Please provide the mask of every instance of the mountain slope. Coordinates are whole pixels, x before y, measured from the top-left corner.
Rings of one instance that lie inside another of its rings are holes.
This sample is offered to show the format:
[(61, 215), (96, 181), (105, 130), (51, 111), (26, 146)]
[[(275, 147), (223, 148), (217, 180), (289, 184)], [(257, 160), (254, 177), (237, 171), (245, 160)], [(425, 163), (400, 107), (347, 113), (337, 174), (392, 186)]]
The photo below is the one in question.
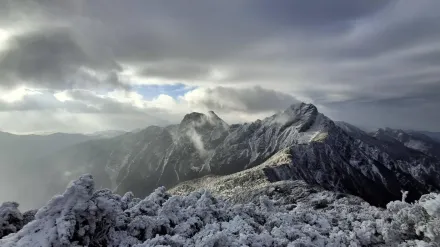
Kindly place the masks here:
[(422, 134), (428, 136), (436, 141), (440, 142), (440, 132), (436, 132), (424, 131), (411, 131), (413, 132)]
[(213, 174), (230, 174), (259, 164), (281, 149), (288, 148), (292, 159), (278, 180), (289, 179), (301, 179), (313, 184), (318, 184), (327, 189), (342, 191), (361, 196), (371, 203), (378, 205), (384, 205), (391, 199), (399, 199), (401, 189), (410, 191), (409, 196), (411, 200), (417, 199), (420, 195), (431, 189), (440, 189), (440, 164), (438, 160), (411, 149), (399, 146), (390, 146), (359, 131), (357, 136), (348, 133), (326, 117), (318, 112), (315, 106), (308, 104), (297, 104), (282, 112), (266, 119), (242, 126), (234, 131), (226, 138), (224, 143), (218, 147), (210, 163)]
[(179, 125), (165, 127), (151, 126), (140, 131), (127, 133), (114, 138), (94, 140), (70, 147), (38, 160), (33, 161), (38, 168), (32, 172), (38, 176), (51, 179), (42, 179), (41, 187), (48, 187), (48, 193), (43, 197), (34, 199), (40, 201), (49, 199), (48, 194), (60, 193), (69, 181), (83, 173), (88, 172), (94, 175), (97, 182), (101, 187), (109, 187), (120, 193), (131, 191), (140, 196), (146, 196), (159, 185), (172, 186), (181, 181), (194, 178), (201, 174), (206, 160), (210, 157), (210, 153), (225, 137), (228, 133), (228, 125), (211, 111), (208, 115), (197, 113), (187, 114)]
[[(102, 188), (117, 188), (119, 180), (124, 179), (127, 171), (141, 165), (145, 171), (150, 172), (144, 164), (145, 161), (151, 162), (161, 160), (166, 149), (172, 142), (171, 136), (160, 127), (155, 126), (151, 126), (143, 130), (135, 133), (130, 132), (113, 138), (109, 138), (93, 140), (66, 148), (54, 154), (33, 161), (35, 169), (30, 171), (33, 175), (46, 179), (40, 179), (37, 184), (42, 187), (47, 188), (43, 195), (33, 196), (32, 194), (28, 195), (40, 204), (49, 199), (50, 194), (62, 193), (62, 188), (66, 186), (69, 182), (80, 174), (89, 172), (93, 174), (98, 185)], [(159, 159), (152, 153), (157, 151), (161, 153)], [(134, 174), (129, 181), (136, 181)], [(152, 171), (157, 167), (152, 167)]]
[[(104, 131), (99, 131), (88, 134), (90, 136), (100, 138), (110, 138), (115, 137), (128, 133), (127, 131), (117, 130), (108, 130)], [(131, 132), (135, 132), (137, 131), (133, 131)]]
[(396, 141), (401, 143), (407, 147), (424, 153), (435, 157), (440, 158), (440, 142), (437, 141), (423, 134), (416, 132), (399, 130), (387, 128), (385, 129), (378, 129), (376, 132), (372, 133), (373, 136), (381, 140)]
[(306, 144), (314, 140), (318, 140), (325, 137), (326, 133), (326, 129), (330, 120), (318, 112), (314, 105), (301, 103), (293, 105), (284, 111), (262, 120), (258, 120), (249, 124), (244, 124), (237, 128), (229, 134), (225, 140), (215, 151), (210, 161), (210, 169), (217, 174), (228, 174), (242, 170), (262, 163), (268, 158), (280, 150), (298, 144)]
[[(317, 184), (327, 189), (349, 193), (360, 196), (372, 204), (384, 206), (387, 202), (400, 198), (401, 190), (409, 190), (408, 199), (413, 200), (417, 199), (423, 194), (440, 188), (440, 164), (439, 159), (408, 147), (393, 138), (389, 139), (378, 138), (353, 127), (334, 122), (319, 112), (313, 104), (298, 103), (268, 118), (250, 123), (229, 126), (211, 111), (207, 114), (195, 113), (187, 114), (179, 124), (166, 127), (151, 126), (137, 133), (130, 133), (110, 139), (92, 141), (63, 150), (56, 155), (40, 160), (42, 166), (53, 167), (55, 163), (59, 170), (40, 171), (61, 179), (52, 188), (62, 188), (61, 184), (82, 173), (89, 172), (95, 176), (98, 184), (105, 187), (110, 186), (119, 193), (134, 191), (137, 196), (145, 196), (158, 186), (172, 187), (181, 182), (209, 175), (226, 175), (242, 171), (259, 165), (281, 152), (287, 152), (289, 159), (277, 169), (272, 169), (271, 182), (290, 179), (300, 179), (312, 184)], [(56, 176), (66, 171), (70, 173)]]

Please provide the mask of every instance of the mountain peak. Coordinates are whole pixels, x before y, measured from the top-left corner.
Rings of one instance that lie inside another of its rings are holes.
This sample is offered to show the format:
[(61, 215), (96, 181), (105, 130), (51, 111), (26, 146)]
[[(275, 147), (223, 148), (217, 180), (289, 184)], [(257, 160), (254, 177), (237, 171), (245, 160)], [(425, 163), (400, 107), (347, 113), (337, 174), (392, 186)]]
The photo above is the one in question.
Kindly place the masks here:
[(306, 103), (301, 101), (299, 102), (295, 102), (290, 105), (291, 109), (293, 107), (303, 107), (309, 105), (314, 105), (310, 103)]
[(200, 127), (204, 126), (209, 127), (221, 126), (226, 129), (228, 125), (217, 115), (212, 111), (209, 111), (207, 115), (197, 112), (193, 112), (185, 115), (183, 119), (180, 124), (180, 128), (193, 127)]
[(284, 118), (286, 117), (290, 119), (292, 118), (297, 119), (307, 118), (316, 116), (318, 113), (318, 111), (317, 107), (312, 104), (308, 103), (301, 102), (299, 103), (295, 103), (291, 105), (286, 109), (282, 112), (278, 114)]
[(205, 114), (197, 112), (192, 112), (190, 113), (185, 115), (182, 121), (181, 120), (181, 125), (183, 125), (187, 123), (198, 121), (200, 121), (204, 119), (206, 119), (207, 116)]
[(407, 133), (402, 130), (398, 129), (394, 129), (387, 127), (383, 128), (378, 128), (374, 133), (373, 131), (373, 136), (377, 137), (380, 136), (391, 136), (389, 137), (400, 135), (407, 135)]
[(310, 111), (318, 111), (316, 106), (310, 103), (298, 102), (300, 103), (295, 103), (290, 105), (286, 110), (286, 111), (293, 110), (302, 110), (303, 112)]
[(314, 122), (319, 113), (316, 107), (312, 104), (308, 104), (301, 102), (301, 103), (292, 104), (288, 108), (281, 112), (280, 112), (265, 120), (266, 124), (272, 125), (273, 123), (280, 124), (285, 127), (294, 125), (297, 126), (297, 130), (300, 132), (307, 130)]

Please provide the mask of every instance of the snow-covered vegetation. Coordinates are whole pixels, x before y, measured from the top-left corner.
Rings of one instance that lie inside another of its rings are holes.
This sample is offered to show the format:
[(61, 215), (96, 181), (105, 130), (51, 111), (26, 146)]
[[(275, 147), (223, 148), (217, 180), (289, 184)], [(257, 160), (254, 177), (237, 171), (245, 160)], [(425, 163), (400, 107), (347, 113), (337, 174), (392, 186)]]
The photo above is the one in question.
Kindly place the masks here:
[[(132, 193), (127, 193), (122, 197), (107, 190), (94, 191), (93, 176), (85, 175), (72, 183), (63, 195), (56, 196), (35, 213), (35, 219), (27, 223), (25, 217), (18, 211), (16, 203), (4, 203), (0, 209), (0, 232), (4, 235), (0, 242), (1, 247), (18, 246), (205, 246), (404, 246), (437, 246), (440, 241), (440, 194), (426, 194), (417, 202), (410, 204), (403, 201), (395, 201), (388, 204), (386, 209), (374, 207), (356, 197), (321, 190), (302, 188), (299, 183), (281, 182), (268, 186), (268, 193), (249, 203), (237, 204), (214, 197), (207, 191), (192, 192), (188, 195), (169, 195), (163, 187), (159, 188), (143, 200), (135, 198)], [(286, 200), (289, 190), (296, 195), (294, 199)]]

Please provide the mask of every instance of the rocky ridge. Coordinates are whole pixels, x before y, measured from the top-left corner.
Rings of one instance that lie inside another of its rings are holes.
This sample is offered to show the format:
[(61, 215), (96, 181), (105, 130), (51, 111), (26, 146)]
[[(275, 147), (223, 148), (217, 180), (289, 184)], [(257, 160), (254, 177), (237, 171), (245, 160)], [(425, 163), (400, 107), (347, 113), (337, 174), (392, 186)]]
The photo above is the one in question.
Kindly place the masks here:
[(195, 113), (187, 114), (179, 124), (166, 127), (151, 126), (141, 131), (103, 140), (92, 141), (78, 145), (74, 151), (67, 149), (57, 155), (44, 160), (43, 164), (57, 164), (61, 171), (70, 171), (69, 176), (63, 177), (59, 184), (85, 172), (93, 174), (98, 184), (104, 187), (110, 187), (121, 194), (132, 190), (137, 196), (145, 196), (159, 186), (172, 187), (182, 182), (203, 177), (208, 175), (215, 176), (233, 174), (262, 164), (273, 156), (280, 152), (287, 152), (290, 158), (283, 165), (266, 172), (271, 182), (298, 179), (321, 186), (326, 189), (356, 195), (375, 205), (385, 206), (389, 201), (399, 199), (402, 190), (409, 191), (408, 200), (416, 200), (423, 194), (440, 189), (440, 162), (438, 158), (407, 146), (399, 141), (389, 141), (340, 123), (336, 123), (324, 115), (312, 104), (298, 103), (270, 117), (250, 123), (229, 126), (212, 111), (207, 114)]

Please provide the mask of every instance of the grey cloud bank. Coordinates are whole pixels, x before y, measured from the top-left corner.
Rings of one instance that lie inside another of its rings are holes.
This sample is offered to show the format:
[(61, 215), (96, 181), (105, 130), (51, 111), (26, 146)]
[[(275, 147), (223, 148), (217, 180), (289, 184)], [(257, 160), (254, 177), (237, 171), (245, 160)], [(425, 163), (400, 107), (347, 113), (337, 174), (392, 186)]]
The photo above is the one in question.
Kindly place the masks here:
[[(230, 121), (250, 120), (257, 115), (281, 109), (296, 99), (313, 103), (331, 117), (364, 126), (383, 126), (440, 131), (440, 11), (440, 2), (433, 0), (409, 1), (350, 1), (346, 0), (326, 1), (197, 1), (192, 3), (169, 1), (28, 1), (5, 1), (0, 4), (0, 84), (4, 94), (20, 86), (44, 90), (45, 94), (25, 96), (19, 101), (0, 101), (0, 119), (34, 114), (39, 110), (59, 120), (46, 123), (53, 128), (66, 125), (75, 128), (69, 123), (60, 124), (60, 109), (83, 122), (81, 129), (87, 129), (87, 122), (94, 118), (95, 125), (110, 121), (109, 116), (120, 118), (130, 116), (137, 120), (129, 126), (142, 127), (156, 118), (174, 121), (190, 110), (206, 109), (243, 116)], [(131, 91), (131, 84), (146, 84), (182, 83), (197, 88), (179, 98), (172, 99), (162, 96), (153, 102), (132, 97), (124, 100), (99, 96), (103, 90), (116, 89)], [(61, 102), (52, 95), (66, 90), (73, 100)], [(29, 116), (27, 131), (37, 130)], [(114, 121), (118, 128), (126, 128), (127, 121)], [(90, 119), (84, 121), (85, 113)]]

